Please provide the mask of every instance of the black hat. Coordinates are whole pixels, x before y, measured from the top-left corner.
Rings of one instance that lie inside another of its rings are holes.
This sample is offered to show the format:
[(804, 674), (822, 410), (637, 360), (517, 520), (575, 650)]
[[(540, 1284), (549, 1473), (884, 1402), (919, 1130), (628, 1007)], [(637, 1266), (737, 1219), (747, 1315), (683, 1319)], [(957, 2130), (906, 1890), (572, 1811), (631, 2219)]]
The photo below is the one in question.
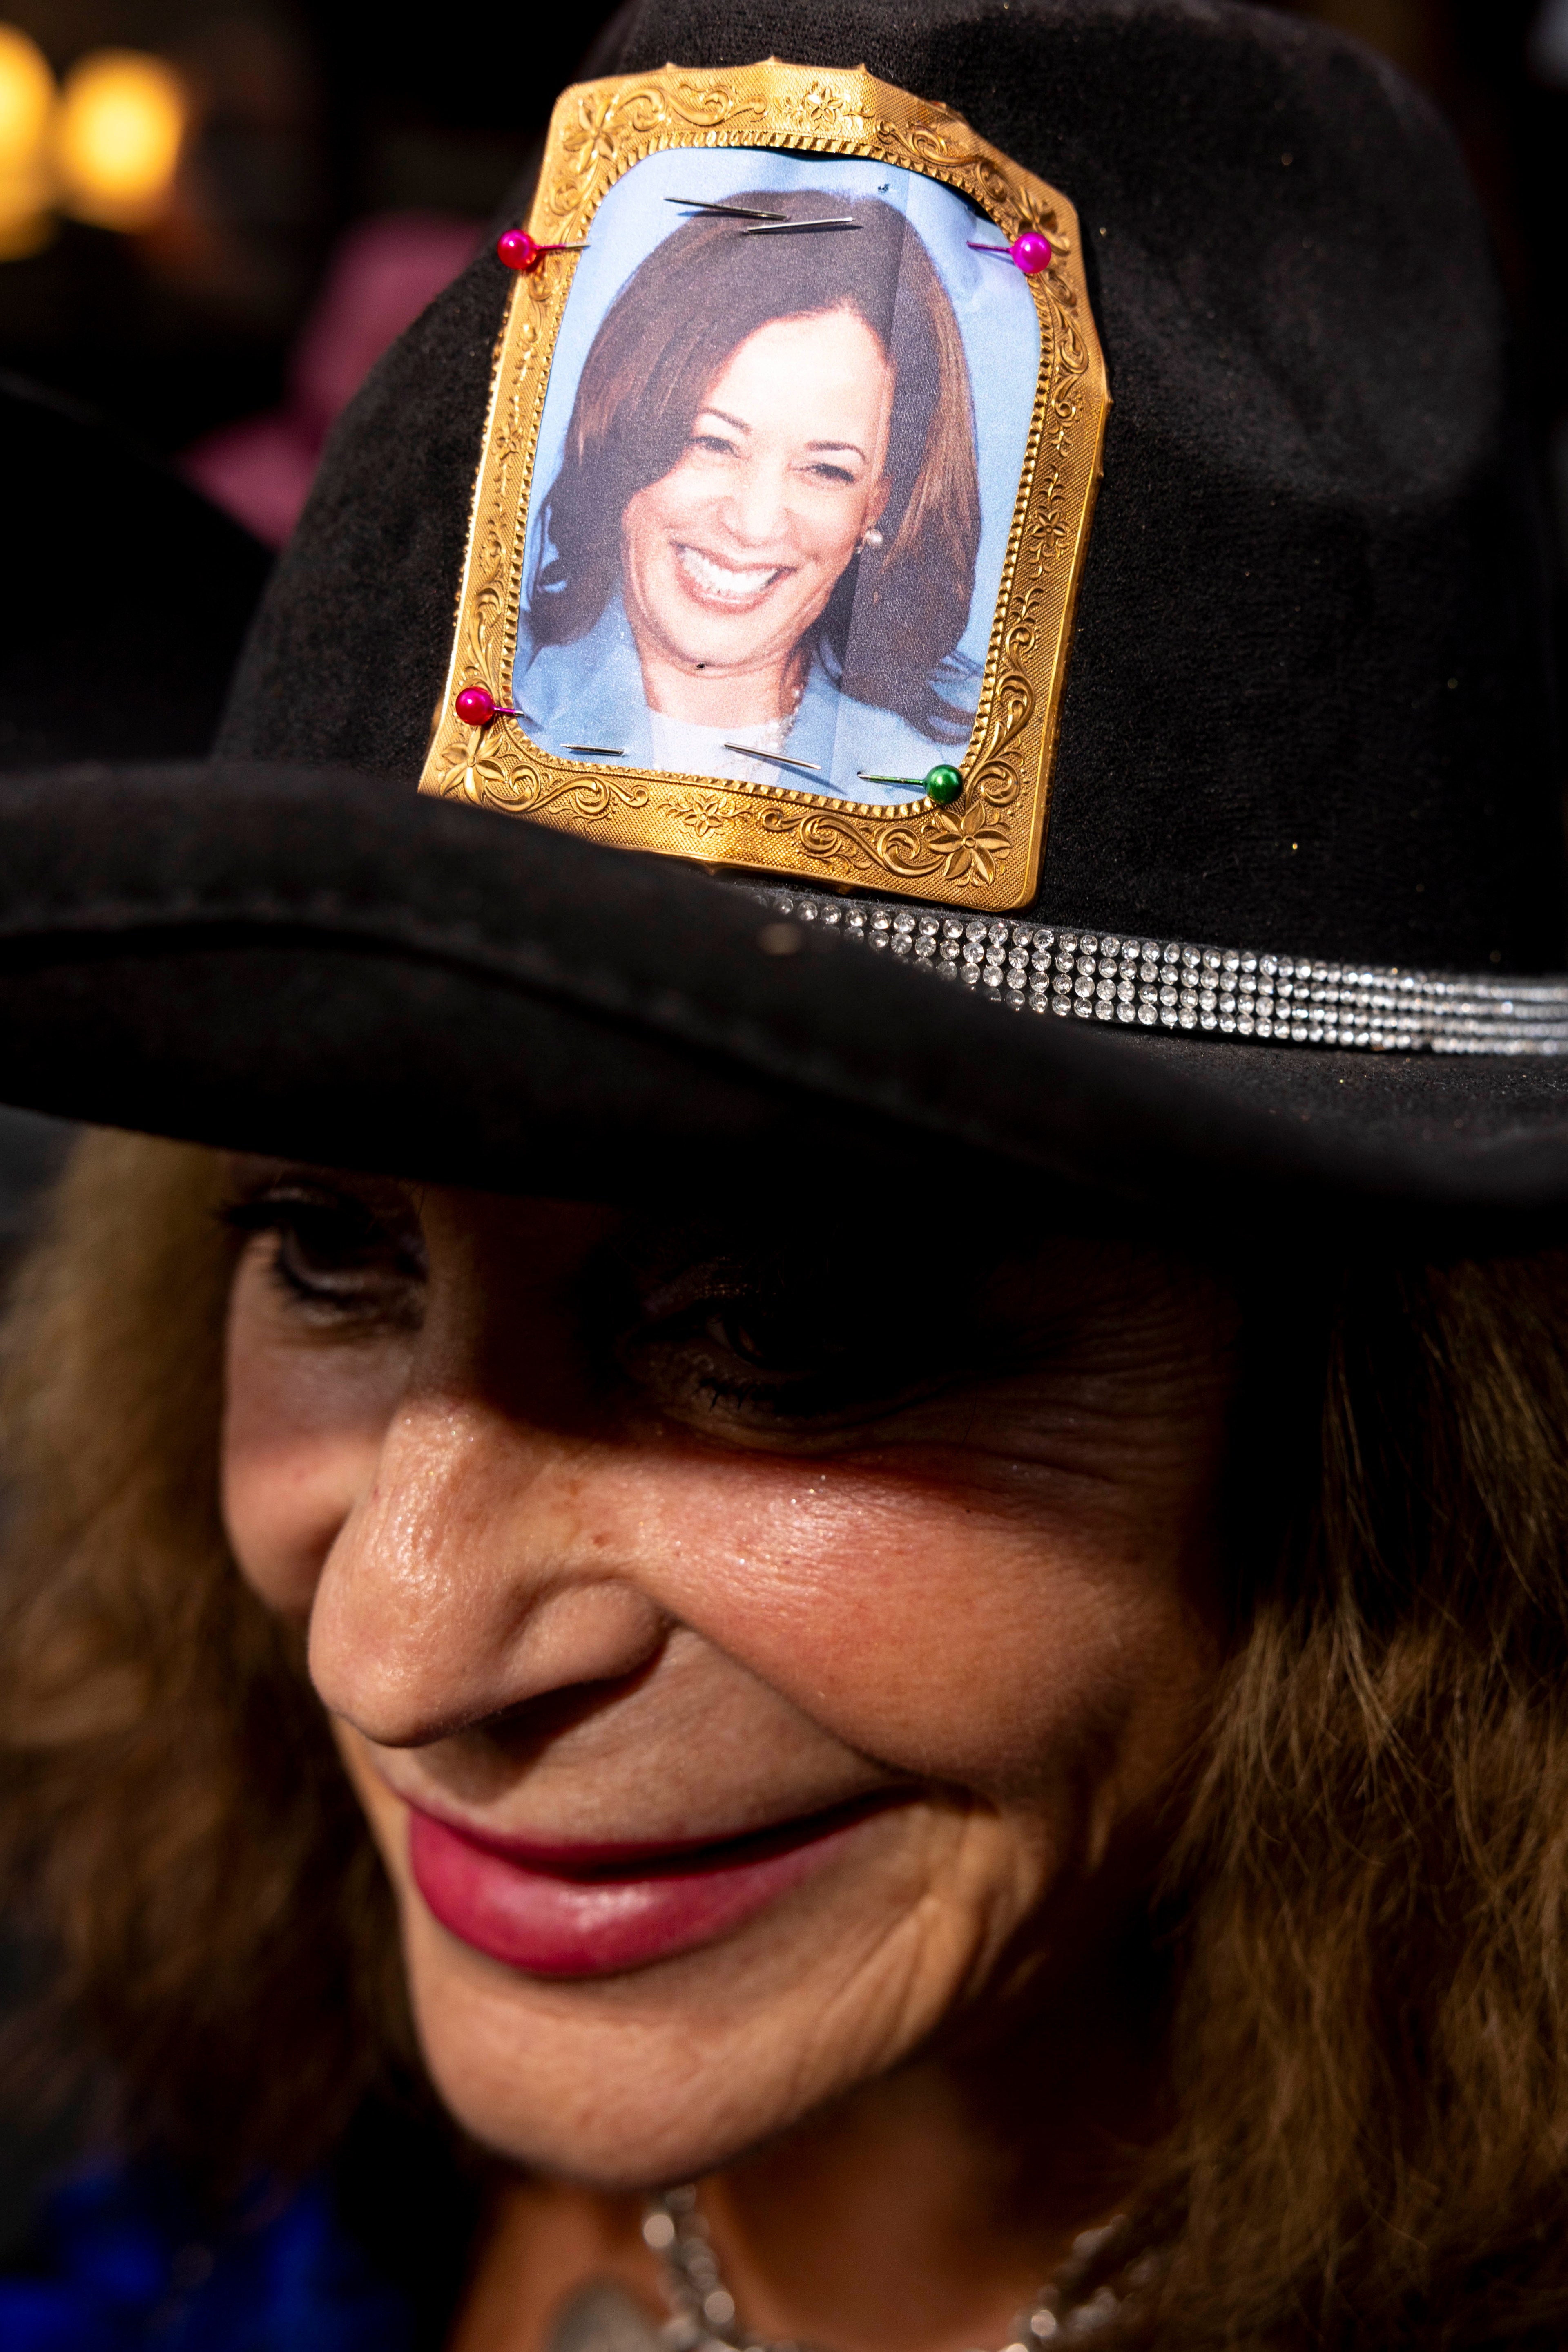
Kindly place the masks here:
[[(790, 871), (706, 874), (700, 796), (685, 857), (632, 855), (555, 826), (615, 793), (612, 745), (569, 746), (578, 783), (480, 788), (548, 822), (418, 797), (435, 719), (451, 733), (455, 611), (517, 614), (484, 603), (476, 478), (528, 440), (493, 395), (498, 339), (526, 281), (486, 252), (388, 353), (341, 424), (254, 632), (210, 761), (23, 778), (0, 786), (0, 1095), (110, 1123), (497, 1189), (613, 1193), (658, 1181), (801, 1183), (881, 1214), (1031, 1174), (1221, 1210), (1381, 1202), (1451, 1213), (1552, 1210), (1568, 1199), (1564, 887), (1540, 528), (1530, 463), (1511, 406), (1500, 299), (1482, 231), (1452, 144), (1423, 102), (1366, 51), (1307, 24), (1211, 0), (929, 0), (894, 13), (869, 0), (643, 0), (609, 70), (648, 79), (673, 59), (699, 144), (746, 149), (743, 125), (714, 130), (712, 83), (772, 55), (826, 78), (865, 67), (863, 106), (939, 105), (1059, 203), (1037, 219), (1083, 295), (1077, 327), (1103, 351), (1111, 396), (1097, 509), (1082, 548), (1038, 884), (1029, 903), (974, 909), (890, 866), (844, 890)], [(558, 116), (562, 155), (589, 152), (599, 99)], [(838, 152), (793, 83), (800, 155)], [(531, 225), (571, 213), (549, 162)], [(798, 828), (790, 761), (743, 744), (779, 770), (775, 803)], [(999, 373), (969, 366), (977, 416), (1001, 398)], [(980, 797), (975, 742), (953, 758)]]

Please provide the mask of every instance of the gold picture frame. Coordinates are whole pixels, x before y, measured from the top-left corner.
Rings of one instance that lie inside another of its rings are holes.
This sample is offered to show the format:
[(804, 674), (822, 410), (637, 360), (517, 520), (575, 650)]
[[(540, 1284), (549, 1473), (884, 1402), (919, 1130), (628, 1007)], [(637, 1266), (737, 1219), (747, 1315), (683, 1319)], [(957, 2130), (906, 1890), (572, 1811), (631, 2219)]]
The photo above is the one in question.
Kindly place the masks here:
[[(948, 110), (883, 85), (866, 71), (807, 68), (772, 60), (727, 73), (674, 68), (570, 88), (555, 107), (528, 230), (539, 246), (564, 247), (586, 238), (602, 197), (633, 164), (664, 149), (780, 149), (825, 157), (860, 157), (942, 182), (966, 198), (1009, 241), (1030, 230), (1050, 238), (1050, 268), (1026, 278), (1039, 316), (1040, 370), (971, 738), (960, 759), (963, 793), (946, 806), (920, 796), (893, 806), (858, 803), (803, 789), (624, 767), (540, 751), (510, 713), (532, 474), (550, 364), (576, 266), (570, 251), (554, 251), (514, 280), (498, 343), (447, 677), (419, 790), (528, 817), (613, 845), (839, 888), (902, 895), (983, 913), (1026, 905), (1037, 889), (1069, 636), (1099, 475), (1109, 393), (1085, 284), (1078, 218), (1067, 198), (1001, 155)], [(457, 696), (484, 688), (500, 713), (482, 728), (457, 716)]]

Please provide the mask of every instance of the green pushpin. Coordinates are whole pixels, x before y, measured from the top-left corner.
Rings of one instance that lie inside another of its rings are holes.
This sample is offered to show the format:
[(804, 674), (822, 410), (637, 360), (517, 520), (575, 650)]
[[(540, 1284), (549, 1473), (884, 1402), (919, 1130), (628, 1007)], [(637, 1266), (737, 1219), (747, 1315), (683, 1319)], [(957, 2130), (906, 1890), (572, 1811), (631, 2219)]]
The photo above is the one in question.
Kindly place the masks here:
[(961, 771), (952, 764), (939, 763), (927, 772), (923, 779), (857, 772), (860, 780), (884, 784), (904, 784), (913, 791), (923, 791), (933, 803), (939, 806), (945, 805), (958, 798), (963, 790), (964, 781)]

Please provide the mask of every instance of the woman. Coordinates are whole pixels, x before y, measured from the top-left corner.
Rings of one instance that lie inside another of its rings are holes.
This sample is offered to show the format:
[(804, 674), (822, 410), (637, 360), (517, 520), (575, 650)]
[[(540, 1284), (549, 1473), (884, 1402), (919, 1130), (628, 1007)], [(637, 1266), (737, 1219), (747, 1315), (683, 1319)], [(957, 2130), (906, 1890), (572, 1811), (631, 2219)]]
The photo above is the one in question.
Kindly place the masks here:
[(735, 217), (693, 217), (660, 244), (626, 282), (594, 339), (578, 384), (562, 467), (549, 490), (516, 675), (516, 699), (532, 735), (554, 750), (582, 743), (622, 752), (628, 763), (830, 792), (861, 801), (910, 796), (862, 782), (859, 770), (919, 777), (968, 738), (979, 673), (957, 650), (971, 614), (980, 517), (969, 374), (953, 309), (919, 236), (888, 203), (803, 191), (742, 194), (734, 203), (783, 219), (846, 225), (749, 236)]
[[(21, 1496), (5, 1671), (11, 1842), (32, 1845), (66, 1948), (65, 1995), (118, 2060), (129, 2121), (216, 2189), (304, 2175), (337, 2150), (338, 2235), (289, 2275), (323, 2342), (408, 2339), (388, 2282), (457, 2347), (565, 2344), (584, 2287), (609, 2278), (654, 2323), (669, 2292), (639, 2191), (695, 2174), (732, 2301), (762, 2336), (844, 2345), (1005, 2343), (1053, 2275), (1084, 2304), (1102, 2276), (1060, 2279), (1075, 2237), (1129, 2212), (1099, 2260), (1155, 2342), (1211, 2345), (1234, 2314), (1264, 2341), (1410, 2342), (1551, 2338), (1568, 2303), (1557, 2247), (1562, 2022), (1553, 1989), (1568, 1622), (1563, 1256), (1426, 1268), (1328, 1263), (1294, 1290), (1079, 1220), (912, 1303), (894, 1273), (779, 1244), (773, 1227), (506, 1201), (108, 1137), (83, 1148), (17, 1312), (9, 1412)], [(281, 2295), (246, 2231), (197, 2208), (156, 2239), (155, 2301), (203, 2314), (202, 2293), (248, 2254), (256, 2308), (277, 2323)], [(418, 2051), (460, 2142), (404, 2119)]]
[[(421, 530), (479, 447), (504, 273), (478, 263), (379, 370), (282, 564), (212, 763), (0, 782), (0, 1096), (106, 1122), (71, 1165), (9, 1323), (0, 1828), (10, 1883), (32, 1902), (58, 2028), (92, 2067), (89, 2149), (27, 2269), (0, 2284), (0, 2341), (19, 2347), (595, 2352), (818, 2344), (838, 2352), (1051, 2346), (1548, 2347), (1568, 2336), (1563, 1925), (1568, 1701), (1568, 1132), (1558, 814), (1525, 491), (1509, 468), (1490, 264), (1442, 134), (1358, 52), (1264, 11), (1002, 11), (935, 0), (885, 53), (880, 9), (836, 20), (825, 65), (862, 56), (977, 112), (1075, 100), (1100, 180), (1117, 416), (1083, 611), (1040, 901), (1008, 919), (791, 889), (790, 911), (682, 866), (415, 795), (420, 729), (448, 650), (461, 530), (439, 568)], [(1201, 578), (1270, 657), (1197, 665), (1179, 704), (1143, 605)], [(728, 19), (649, 6), (623, 67), (727, 46)], [(1295, 208), (1326, 185), (1350, 223), (1331, 271), (1306, 258)], [(1176, 240), (1213, 331), (1173, 335), (1159, 239)], [(1292, 396), (1238, 403), (1234, 370), (1260, 350)], [(1343, 773), (1307, 725), (1321, 690), (1346, 734)], [(830, 34), (781, 9), (776, 46), (815, 56)], [(1071, 912), (1092, 865), (1116, 923)], [(350, 721), (370, 774), (325, 765)], [(1345, 569), (1295, 560), (1320, 525)]]

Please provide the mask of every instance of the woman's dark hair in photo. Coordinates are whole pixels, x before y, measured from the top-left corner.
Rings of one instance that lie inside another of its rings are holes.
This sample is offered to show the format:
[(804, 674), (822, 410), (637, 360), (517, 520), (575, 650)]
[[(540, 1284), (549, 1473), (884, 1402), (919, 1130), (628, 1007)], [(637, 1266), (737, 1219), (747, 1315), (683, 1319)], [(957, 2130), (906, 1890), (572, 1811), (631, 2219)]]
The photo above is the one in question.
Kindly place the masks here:
[(598, 622), (617, 583), (622, 515), (629, 499), (679, 463), (705, 394), (739, 345), (769, 321), (842, 310), (858, 315), (884, 345), (894, 372), (882, 549), (853, 559), (836, 585), (821, 624), (848, 695), (896, 713), (936, 740), (967, 739), (973, 715), (944, 696), (967, 675), (957, 652), (973, 601), (980, 520), (971, 387), (961, 338), (950, 302), (920, 237), (891, 205), (811, 191), (743, 193), (727, 201), (800, 220), (831, 214), (855, 221), (855, 230), (745, 236), (732, 219), (691, 218), (658, 247), (627, 281), (602, 321), (581, 372), (560, 469), (545, 502), (539, 559), (529, 584), (528, 619), (536, 645), (571, 643)]

